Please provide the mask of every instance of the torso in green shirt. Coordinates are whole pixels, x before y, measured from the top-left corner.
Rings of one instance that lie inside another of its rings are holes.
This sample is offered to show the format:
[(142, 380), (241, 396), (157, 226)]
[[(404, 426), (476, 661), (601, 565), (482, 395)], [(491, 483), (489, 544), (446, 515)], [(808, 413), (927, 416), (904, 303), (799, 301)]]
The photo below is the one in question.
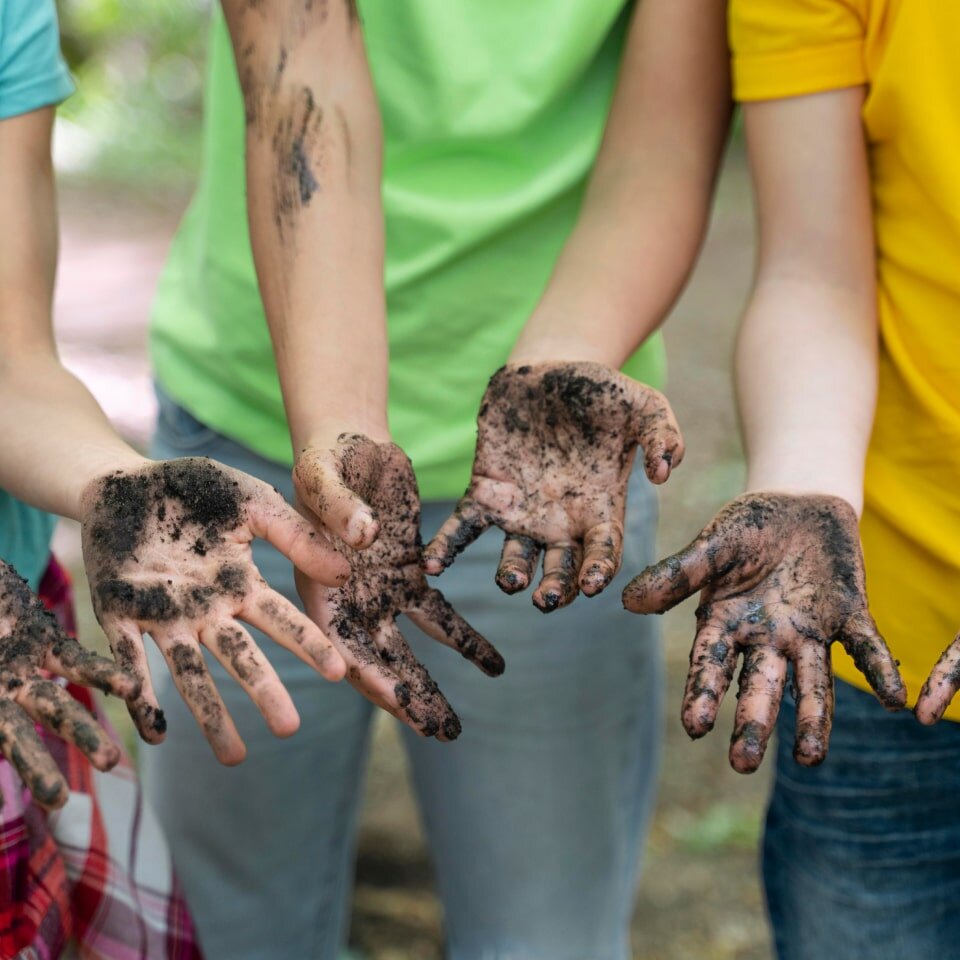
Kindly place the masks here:
[[(624, 0), (367, 0), (360, 4), (366, 43), (383, 119), (385, 136), (384, 199), (387, 234), (387, 292), (390, 353), (390, 423), (393, 436), (413, 460), (424, 499), (457, 497), (467, 484), (475, 439), (475, 417), (488, 377), (501, 366), (545, 286), (556, 259), (575, 222), (585, 183), (599, 146), (615, 82), (631, 3)], [(244, 177), (244, 111), (231, 48), (221, 14), (215, 14), (208, 70), (204, 163), (197, 192), (174, 243), (155, 305), (151, 342), (158, 380), (171, 395), (205, 423), (273, 460), (290, 462), (291, 451), (269, 337), (258, 293), (246, 220)], [(627, 373), (655, 386), (662, 380), (663, 347), (656, 337), (628, 363)]]

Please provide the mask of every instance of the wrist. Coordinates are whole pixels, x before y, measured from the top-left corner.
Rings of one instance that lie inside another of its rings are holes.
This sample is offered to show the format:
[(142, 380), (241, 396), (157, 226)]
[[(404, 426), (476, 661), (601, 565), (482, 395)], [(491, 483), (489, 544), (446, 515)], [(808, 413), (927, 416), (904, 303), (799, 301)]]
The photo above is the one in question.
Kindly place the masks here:
[(745, 493), (776, 493), (794, 496), (827, 496), (839, 498), (849, 504), (859, 519), (863, 510), (863, 488), (849, 481), (842, 481), (836, 478), (805, 478), (796, 476), (788, 477), (781, 470), (777, 474), (751, 470), (748, 473)]
[[(603, 337), (587, 337), (568, 330), (540, 333), (529, 333), (525, 330), (514, 346), (508, 360), (511, 365), (534, 365), (543, 363), (596, 362), (618, 371), (627, 358), (622, 349), (613, 348)], [(549, 332), (550, 324), (537, 324), (537, 326), (546, 326)]]
[(338, 439), (345, 434), (358, 434), (367, 437), (377, 443), (389, 443), (392, 439), (385, 416), (375, 416), (352, 415), (340, 417), (326, 417), (312, 421), (291, 433), (296, 458), (307, 448), (330, 449), (336, 447)]

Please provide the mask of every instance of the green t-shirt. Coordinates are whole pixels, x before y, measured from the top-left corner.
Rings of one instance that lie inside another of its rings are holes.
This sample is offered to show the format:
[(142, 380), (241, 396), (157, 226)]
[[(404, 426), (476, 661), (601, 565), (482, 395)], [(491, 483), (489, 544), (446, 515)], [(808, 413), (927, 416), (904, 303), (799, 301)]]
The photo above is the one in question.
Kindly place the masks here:
[[(390, 425), (394, 438), (412, 458), (425, 500), (458, 497), (468, 481), (475, 440), (475, 417), (487, 379), (504, 361), (545, 286), (558, 255), (575, 222), (586, 180), (598, 149), (616, 79), (631, 3), (626, 0), (489, 0), (361, 0), (363, 29), (385, 129), (384, 194), (387, 240), (386, 280), (390, 353)], [(291, 450), (270, 343), (257, 288), (246, 220), (244, 176), (244, 111), (232, 50), (221, 13), (215, 14), (209, 55), (203, 168), (196, 195), (177, 235), (160, 284), (153, 316), (151, 347), (157, 378), (166, 391), (206, 424), (276, 461), (291, 462)], [(662, 341), (655, 337), (627, 364), (626, 372), (654, 386), (661, 383), (664, 363)]]

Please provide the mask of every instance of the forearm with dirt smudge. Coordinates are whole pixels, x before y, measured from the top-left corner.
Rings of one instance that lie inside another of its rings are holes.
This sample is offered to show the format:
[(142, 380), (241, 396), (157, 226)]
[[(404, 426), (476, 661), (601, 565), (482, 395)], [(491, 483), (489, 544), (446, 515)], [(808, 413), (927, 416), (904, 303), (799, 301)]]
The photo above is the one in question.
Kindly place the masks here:
[(234, 46), (247, 122), (247, 187), (252, 247), (295, 449), (318, 444), (331, 447), (343, 431), (359, 431), (386, 440), (387, 349), (384, 287), (384, 228), (380, 194), (382, 138), (378, 109), (364, 51), (362, 25), (352, 0), (226, 0), (224, 6)]

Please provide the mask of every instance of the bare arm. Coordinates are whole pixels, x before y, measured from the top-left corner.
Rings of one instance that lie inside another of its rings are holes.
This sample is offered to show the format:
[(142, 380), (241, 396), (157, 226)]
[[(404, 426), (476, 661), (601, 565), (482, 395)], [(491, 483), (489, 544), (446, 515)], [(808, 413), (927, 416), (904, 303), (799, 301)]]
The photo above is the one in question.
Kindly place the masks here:
[(640, 0), (631, 26), (614, 101), (579, 221), (563, 251), (546, 292), (516, 346), (511, 361), (517, 363), (563, 360), (596, 361), (617, 368), (660, 325), (684, 285), (703, 240), (714, 186), (731, 113), (725, 0)]
[(50, 144), (53, 109), (43, 109), (0, 122), (0, 337), (3, 343), (0, 370), (0, 485), (32, 505), (82, 521), (85, 559), (95, 610), (117, 659), (136, 681), (137, 697), (128, 704), (143, 738), (155, 742), (166, 729), (150, 681), (140, 634), (148, 631), (167, 657), (174, 678), (221, 760), (237, 763), (245, 750), (205, 667), (199, 648), (202, 643), (224, 662), (259, 705), (272, 729), (283, 736), (292, 733), (299, 721), (289, 695), (238, 619), (257, 625), (333, 681), (343, 676), (344, 662), (316, 626), (264, 583), (252, 561), (250, 543), (256, 537), (266, 538), (309, 575), (330, 584), (342, 583), (350, 568), (270, 486), (210, 460), (193, 459), (155, 463), (139, 455), (116, 434), (90, 392), (59, 363), (52, 330), (51, 305), (57, 253), (57, 221)]
[(570, 604), (581, 591), (591, 596), (601, 592), (619, 572), (627, 486), (638, 445), (650, 480), (662, 484), (683, 458), (683, 443), (668, 403), (658, 392), (616, 371), (662, 321), (681, 290), (700, 248), (731, 110), (724, 0), (641, 0), (631, 25), (615, 97), (580, 218), (558, 261), (550, 283), (512, 352), (509, 364), (492, 379), (482, 403), (471, 484), (454, 513), (424, 552), (427, 572), (437, 575), (489, 525), (499, 526), (507, 535), (496, 582), (511, 594), (532, 584), (541, 550), (544, 574), (532, 600), (543, 612)]
[(869, 175), (860, 112), (864, 91), (855, 88), (814, 96), (745, 106), (745, 124), (758, 204), (760, 248), (755, 288), (740, 333), (737, 355), (737, 383), (740, 408), (749, 461), (749, 489), (828, 493), (845, 498), (858, 512), (862, 509), (864, 461), (876, 403), (877, 347), (876, 287)]
[(51, 512), (79, 519), (82, 490), (91, 480), (110, 469), (138, 466), (146, 462), (117, 435), (89, 391), (59, 363), (50, 317), (58, 244), (55, 190), (50, 154), (50, 141), (54, 110), (49, 108), (0, 121), (0, 281), (0, 334), (5, 348), (0, 353), (0, 439), (0, 485), (22, 499)]
[(246, 104), (247, 188), (252, 246), (295, 450), (314, 445), (333, 447), (339, 434), (349, 429), (386, 441), (387, 350), (383, 275), (384, 229), (380, 189), (382, 146), (380, 119), (354, 4), (348, 0), (305, 3), (301, 0), (223, 0)]
[(701, 590), (697, 626), (682, 713), (685, 729), (695, 738), (711, 730), (741, 653), (744, 657), (730, 758), (737, 771), (751, 772), (760, 765), (781, 704), (789, 664), (793, 666), (798, 696), (794, 757), (805, 766), (820, 763), (826, 755), (833, 710), (830, 644), (841, 641), (887, 708), (903, 707), (906, 693), (893, 659), (869, 614), (857, 518), (862, 502), (863, 470), (876, 396), (877, 332), (874, 252), (866, 149), (860, 114), (864, 90), (855, 87), (818, 95), (753, 104), (745, 107), (748, 142), (760, 217), (760, 250), (755, 290), (741, 329), (737, 377), (743, 426), (749, 454), (749, 492), (726, 506), (688, 547), (640, 574), (624, 591), (625, 605), (636, 613), (662, 612)]

